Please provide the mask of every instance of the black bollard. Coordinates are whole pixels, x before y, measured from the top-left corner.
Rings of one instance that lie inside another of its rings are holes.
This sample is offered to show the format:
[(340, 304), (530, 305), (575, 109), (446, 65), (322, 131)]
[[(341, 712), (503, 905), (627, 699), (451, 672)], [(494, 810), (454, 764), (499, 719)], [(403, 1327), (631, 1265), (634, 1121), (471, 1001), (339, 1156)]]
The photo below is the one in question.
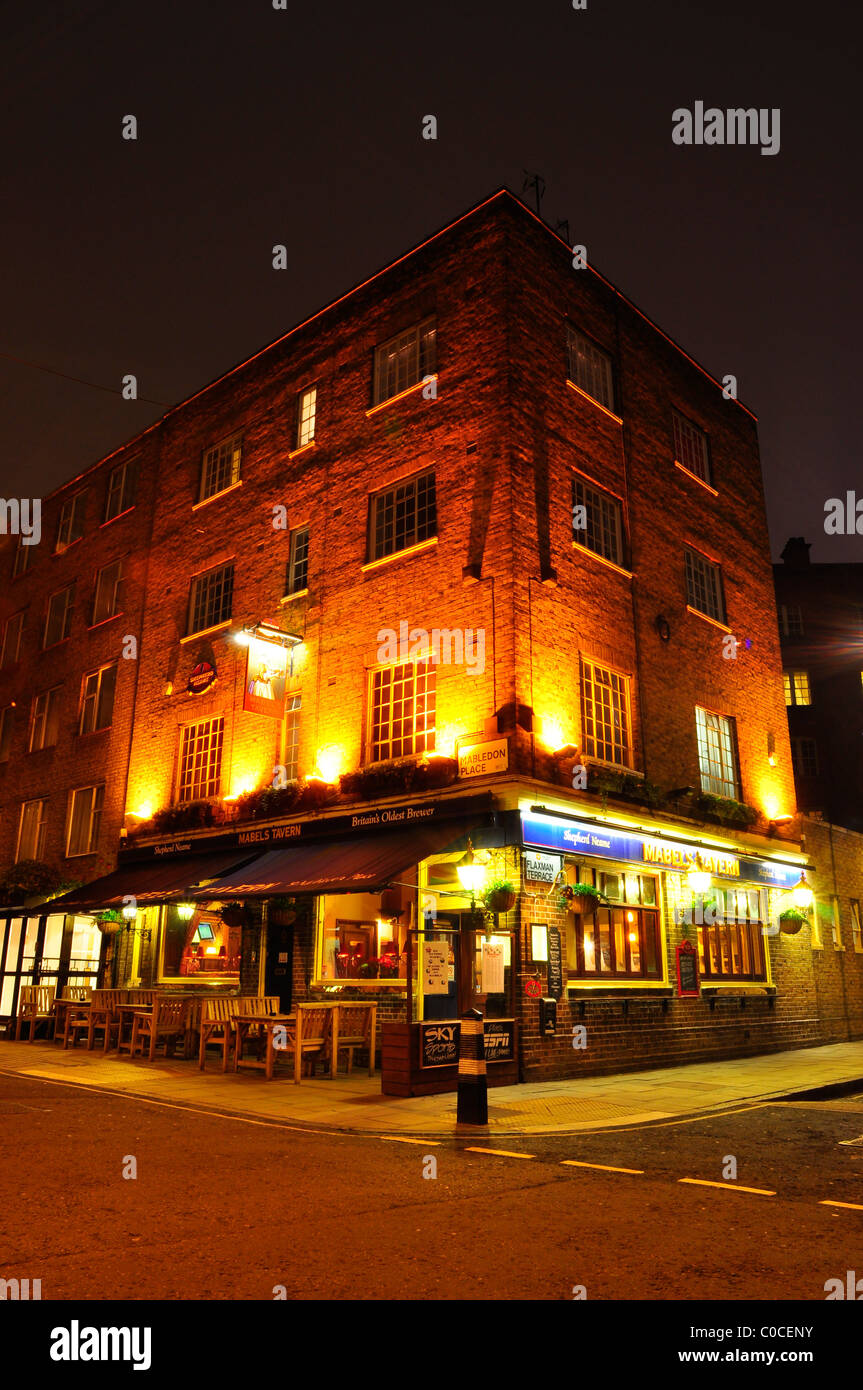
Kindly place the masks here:
[(488, 1127), (487, 1081), (484, 1045), (483, 1018), (477, 1010), (470, 1010), (463, 1015), (461, 1020), (457, 1100), (457, 1126)]

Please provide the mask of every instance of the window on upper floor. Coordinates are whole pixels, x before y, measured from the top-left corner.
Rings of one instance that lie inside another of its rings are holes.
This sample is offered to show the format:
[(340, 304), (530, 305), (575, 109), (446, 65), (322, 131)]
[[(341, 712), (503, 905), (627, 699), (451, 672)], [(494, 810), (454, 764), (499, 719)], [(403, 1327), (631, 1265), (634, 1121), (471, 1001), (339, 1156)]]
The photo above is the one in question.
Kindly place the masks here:
[(584, 335), (568, 324), (567, 329), (568, 378), (584, 392), (610, 411), (615, 412), (613, 373), (611, 357)]
[(121, 613), (123, 609), (123, 572), (124, 564), (121, 558), (101, 568), (97, 573), (90, 626), (95, 626)]
[(217, 626), (231, 618), (233, 593), (234, 565), (230, 562), (193, 577), (191, 581), (186, 636)]
[(435, 751), (436, 695), (436, 671), (429, 660), (416, 660), (375, 670), (371, 674), (369, 762), (385, 761)]
[(436, 490), (435, 472), (430, 470), (406, 480), (389, 489), (373, 494), (369, 500), (368, 561), (374, 561), (410, 548), (437, 535)]
[(23, 610), (13, 614), (7, 619), (3, 629), (2, 642), (0, 642), (0, 670), (10, 667), (19, 660), (24, 615)]
[(786, 706), (807, 706), (812, 703), (808, 672), (796, 670), (783, 672), (784, 689)]
[(222, 441), (206, 450), (203, 456), (199, 497), (199, 502), (204, 501), (226, 490), (239, 480), (242, 454), (242, 437), (238, 435)]
[(66, 857), (75, 857), (93, 853), (97, 851), (104, 801), (105, 785), (101, 784), (72, 790), (69, 797)]
[(631, 767), (633, 754), (629, 676), (581, 656), (581, 695), (583, 752), (591, 758), (624, 767)]
[(180, 746), (177, 791), (177, 802), (186, 802), (215, 797), (221, 793), (221, 770), (224, 728), (223, 716), (184, 726), (180, 731)]
[(9, 760), (11, 749), (11, 741), (13, 729), (14, 711), (15, 707), (10, 705), (0, 710), (0, 762), (4, 762)]
[(112, 723), (118, 664), (114, 662), (86, 675), (83, 680), (79, 724), (79, 734), (88, 734), (109, 727)]
[(128, 511), (135, 503), (137, 480), (137, 461), (129, 460), (116, 466), (109, 472), (107, 484), (104, 522), (110, 521)]
[(861, 929), (861, 919), (860, 904), (859, 900), (850, 899), (850, 912), (851, 918), (852, 938), (854, 950), (859, 952), (863, 951), (863, 929)]
[(33, 552), (35, 548), (32, 544), (25, 544), (23, 536), (19, 535), (17, 545), (14, 554), (12, 573), (13, 578), (23, 575), (28, 569), (33, 558)]
[(285, 776), (288, 781), (299, 779), (299, 745), (302, 698), (300, 694), (287, 697), (286, 704), (285, 747)]
[(725, 609), (721, 570), (719, 565), (709, 560), (699, 552), (686, 547), (685, 554), (685, 569), (687, 604), (698, 612), (720, 623), (725, 623)]
[(34, 696), (31, 706), (28, 742), (28, 751), (32, 752), (54, 746), (58, 742), (60, 706), (62, 686), (58, 686)]
[(735, 727), (733, 719), (700, 707), (696, 707), (696, 730), (702, 793), (735, 800), (739, 799), (739, 776)]
[(682, 467), (708, 485), (711, 483), (708, 437), (704, 431), (679, 412), (672, 411), (675, 461)]
[(300, 393), (298, 400), (298, 410), (296, 448), (300, 448), (314, 441), (315, 437), (316, 413), (316, 402), (317, 390), (315, 385)]
[(82, 490), (73, 497), (66, 499), (62, 507), (54, 553), (64, 550), (83, 536), (84, 532), (87, 492)]
[(610, 494), (592, 486), (579, 476), (572, 481), (573, 533), (574, 541), (617, 565), (622, 566), (624, 561), (623, 541), (622, 509), (619, 500)]
[(395, 336), (375, 350), (373, 403), (377, 405), (409, 389), (436, 371), (436, 322), (434, 318), (430, 318)]
[(47, 799), (39, 799), (24, 802), (21, 807), (15, 859), (16, 863), (26, 860), (39, 860), (43, 859), (47, 824)]
[(49, 648), (68, 638), (70, 632), (75, 599), (75, 583), (52, 595), (48, 603), (43, 640), (43, 649)]
[(799, 637), (804, 635), (804, 629), (801, 605), (782, 604), (779, 609), (780, 626), (782, 637)]
[(309, 526), (303, 526), (291, 530), (289, 540), (289, 556), (286, 579), (286, 595), (296, 594), (308, 589), (309, 537)]
[(795, 777), (817, 777), (819, 772), (816, 740), (811, 738), (793, 737), (791, 741), (792, 769)]

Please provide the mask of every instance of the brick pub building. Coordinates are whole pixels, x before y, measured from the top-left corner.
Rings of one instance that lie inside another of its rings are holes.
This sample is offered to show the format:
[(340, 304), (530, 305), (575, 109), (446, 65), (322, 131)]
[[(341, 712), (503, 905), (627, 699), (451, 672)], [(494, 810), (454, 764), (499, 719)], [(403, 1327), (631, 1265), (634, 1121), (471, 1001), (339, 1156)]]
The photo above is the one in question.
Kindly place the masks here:
[[(503, 190), (204, 390), (46, 502), (46, 517), (63, 517), (85, 484), (95, 500), (121, 458), (138, 482), (132, 510), (107, 524), (87, 512), (79, 543), (53, 555), (50, 528), (26, 570), (9, 547), (2, 613), (19, 646), (0, 672), (0, 706), (12, 710), (0, 784), (2, 862), (46, 860), (80, 887), (46, 904), (10, 902), (0, 963), (1, 1011), (11, 1015), (21, 981), (75, 976), (71, 941), (126, 906), (129, 916), (96, 966), (114, 982), (180, 990), (279, 994), (284, 1009), (308, 999), (376, 998), (388, 1092), (453, 1087), (454, 1022), (471, 1006), (485, 1015), (491, 1080), (537, 1079), (806, 1045), (859, 1032), (863, 973), (855, 953), (844, 1008), (826, 1031), (819, 1015), (813, 929), (778, 931), (777, 918), (806, 869), (821, 905), (822, 856), (799, 839), (755, 418), (596, 271), (573, 268), (571, 251), (513, 196)], [(39, 651), (60, 584), (89, 585), (114, 528), (124, 557), (122, 615), (95, 626), (75, 607), (65, 634)], [(117, 663), (111, 726), (86, 736), (82, 720), (93, 671)], [(60, 690), (54, 752), (28, 751), (35, 704), (52, 681)]]

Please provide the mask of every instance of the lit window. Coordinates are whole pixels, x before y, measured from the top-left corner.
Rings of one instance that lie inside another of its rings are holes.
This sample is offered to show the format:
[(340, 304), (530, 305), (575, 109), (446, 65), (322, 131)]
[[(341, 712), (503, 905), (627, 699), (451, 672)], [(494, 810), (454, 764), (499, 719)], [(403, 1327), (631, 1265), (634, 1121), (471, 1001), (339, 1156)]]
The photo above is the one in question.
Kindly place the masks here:
[(75, 595), (75, 585), (74, 584), (51, 596), (49, 601), (44, 634), (43, 649), (47, 649), (68, 638), (71, 626)]
[(113, 467), (108, 476), (104, 521), (109, 522), (134, 506), (137, 477), (137, 464), (133, 460)]
[(230, 620), (232, 611), (234, 564), (227, 564), (193, 577), (190, 584), (189, 612), (186, 636), (203, 631)]
[(61, 685), (34, 696), (32, 701), (28, 742), (28, 751), (32, 752), (56, 745), (58, 739)]
[(853, 944), (855, 951), (863, 951), (863, 929), (861, 929), (861, 919), (860, 904), (858, 900), (850, 899), (850, 906)]
[(814, 777), (818, 775), (818, 767), (817, 748), (815, 740), (811, 738), (791, 738), (792, 767), (795, 777)]
[(94, 853), (98, 846), (98, 839), (104, 800), (104, 785), (75, 789), (70, 796), (69, 820), (66, 857), (72, 857)]
[(583, 750), (588, 756), (610, 763), (628, 767), (632, 765), (632, 751), (629, 700), (629, 680), (627, 676), (582, 658), (581, 671)]
[(205, 451), (203, 458), (199, 502), (215, 496), (239, 481), (242, 449), (242, 439), (238, 436), (223, 441)]
[(611, 358), (577, 330), (568, 325), (567, 340), (569, 379), (583, 391), (611, 411), (615, 410)]
[(567, 911), (565, 930), (568, 979), (660, 978), (662, 974), (662, 955), (656, 879), (638, 875), (599, 872), (591, 865), (578, 865), (576, 869), (577, 881), (596, 888), (612, 901), (610, 907), (598, 907), (593, 915)]
[(122, 612), (122, 596), (123, 564), (122, 560), (118, 560), (102, 568), (98, 571), (93, 603), (91, 625), (94, 626), (115, 616)]
[(33, 800), (22, 804), (19, 825), (19, 831), (15, 863), (25, 860), (39, 860), (43, 858), (47, 821), (47, 800)]
[(707, 559), (698, 552), (687, 548), (685, 552), (685, 566), (687, 601), (688, 605), (697, 611), (719, 622), (725, 622), (725, 615), (720, 567)]
[(737, 763), (733, 720), (696, 706), (696, 724), (701, 786), (704, 793), (737, 800), (738, 794)]
[(376, 762), (435, 751), (435, 711), (436, 689), (435, 671), (429, 661), (420, 660), (378, 670), (372, 673), (370, 761)]
[(178, 793), (177, 798), (180, 803), (219, 796), (221, 788), (221, 765), (224, 721), (222, 717), (182, 727), (179, 766)]
[(79, 733), (86, 734), (109, 727), (112, 723), (117, 671), (117, 662), (85, 675), (83, 685), (79, 729)]
[(435, 473), (430, 471), (411, 478), (391, 489), (371, 496), (369, 512), (369, 560), (373, 561), (409, 548), (435, 536), (437, 532)]
[[(585, 528), (574, 526), (573, 537), (576, 542), (618, 565), (622, 565), (623, 559), (621, 505), (616, 498), (589, 485), (580, 478), (574, 478), (572, 485), (572, 497), (573, 507), (585, 507)], [(574, 521), (579, 518), (573, 512)]]
[(55, 552), (62, 551), (83, 536), (87, 493), (83, 491), (65, 501), (62, 508), (55, 548)]
[(804, 634), (802, 611), (799, 605), (780, 605), (779, 611), (781, 632), (784, 637), (798, 637)]
[(675, 460), (691, 473), (706, 483), (710, 483), (710, 473), (707, 434), (683, 415), (675, 411), (673, 415), (673, 429)]
[(23, 626), (23, 612), (17, 612), (8, 618), (4, 627), (2, 642), (0, 646), (0, 671), (15, 664), (19, 658), (21, 637)]
[(8, 761), (10, 756), (14, 714), (13, 713), (13, 706), (6, 706), (0, 713), (0, 762)]
[(426, 376), (434, 374), (436, 369), (436, 328), (434, 319), (429, 319), (415, 326), (378, 347), (375, 354), (374, 397), (375, 406), (421, 382)]
[(306, 590), (308, 586), (309, 532), (308, 525), (294, 529), (290, 534), (290, 542), (286, 594), (293, 594)]
[(825, 915), (829, 915), (832, 943), (835, 949), (839, 949), (842, 945), (839, 900), (838, 896), (832, 896), (829, 906), (825, 905)]
[(285, 775), (287, 780), (296, 780), (299, 776), (299, 741), (302, 697), (298, 694), (288, 697), (286, 704), (285, 768)]
[(811, 696), (808, 672), (804, 671), (785, 671), (783, 675), (786, 705), (807, 706), (811, 704)]
[(757, 890), (741, 891), (714, 889), (707, 893), (695, 895), (693, 913), (697, 926), (699, 971), (703, 980), (743, 979), (762, 980), (766, 978), (763, 949), (764, 895)]
[(299, 399), (297, 441), (297, 448), (301, 447), (313, 441), (315, 437), (316, 409), (316, 387), (312, 387), (301, 393)]

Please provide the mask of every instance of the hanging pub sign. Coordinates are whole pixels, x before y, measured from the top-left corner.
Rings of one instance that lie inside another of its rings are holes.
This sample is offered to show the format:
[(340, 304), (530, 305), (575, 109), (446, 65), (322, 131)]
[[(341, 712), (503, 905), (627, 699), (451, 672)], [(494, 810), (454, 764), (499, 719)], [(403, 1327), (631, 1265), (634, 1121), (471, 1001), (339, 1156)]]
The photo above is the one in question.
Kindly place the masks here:
[(548, 940), (547, 985), (548, 993), (556, 999), (560, 998), (563, 992), (563, 979), (561, 937), (560, 930), (555, 926), (548, 926), (547, 931)]
[(202, 660), (195, 665), (190, 674), (187, 685), (187, 693), (192, 694), (201, 694), (210, 688), (217, 679), (217, 672), (214, 665), (210, 661)]
[(246, 675), (243, 708), (248, 711), (271, 716), (281, 720), (284, 713), (285, 692), (288, 654), (286, 648), (271, 642), (252, 637), (248, 643)]
[(678, 997), (697, 997), (700, 991), (697, 954), (695, 947), (686, 939), (676, 949), (677, 987)]

